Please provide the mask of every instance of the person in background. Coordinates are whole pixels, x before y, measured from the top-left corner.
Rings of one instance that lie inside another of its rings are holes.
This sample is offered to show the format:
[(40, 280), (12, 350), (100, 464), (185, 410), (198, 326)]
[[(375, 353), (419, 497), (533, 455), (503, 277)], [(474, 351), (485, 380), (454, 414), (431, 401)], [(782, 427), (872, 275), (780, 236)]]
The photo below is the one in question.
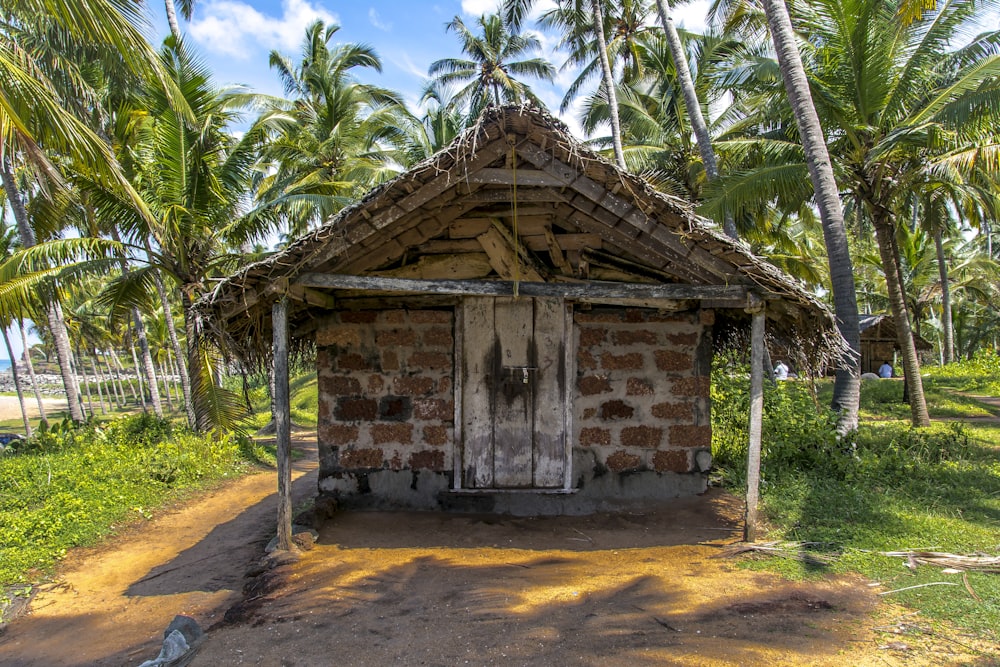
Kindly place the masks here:
[(887, 379), (892, 378), (893, 374), (893, 369), (888, 361), (884, 361), (882, 365), (879, 367), (878, 372), (879, 377), (883, 379)]
[(789, 367), (782, 361), (780, 359), (774, 368), (774, 378), (777, 380), (788, 380)]

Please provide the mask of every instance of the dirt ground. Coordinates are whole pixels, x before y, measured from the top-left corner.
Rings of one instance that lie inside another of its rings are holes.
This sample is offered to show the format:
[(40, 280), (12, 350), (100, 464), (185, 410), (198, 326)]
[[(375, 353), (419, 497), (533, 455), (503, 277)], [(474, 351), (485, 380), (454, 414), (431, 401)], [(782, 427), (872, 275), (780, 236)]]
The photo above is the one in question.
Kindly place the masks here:
[[(0, 396), (0, 421), (19, 420), (22, 418), (19, 402), (16, 396)], [(66, 409), (66, 400), (55, 398), (43, 398), (43, 404), (47, 413), (54, 413)], [(26, 398), (26, 406), (29, 418), (39, 417), (39, 412), (37, 402), (33, 395), (28, 395)], [(23, 436), (23, 428), (18, 430)]]
[[(274, 529), (274, 475), (265, 473), (238, 480), (132, 528), (103, 548), (71, 553), (55, 584), (44, 587), (32, 601), (30, 613), (13, 621), (0, 637), (0, 665), (36, 667), (136, 665), (157, 655), (163, 630), (175, 614), (190, 614), (209, 632), (191, 666), (242, 665), (288, 666), (355, 665), (991, 665), (991, 647), (961, 636), (944, 636), (914, 615), (882, 603), (871, 583), (848, 576), (801, 583), (739, 568), (733, 558), (717, 557), (739, 537), (740, 502), (720, 491), (669, 503), (647, 513), (535, 519), (431, 513), (341, 512), (325, 523), (316, 546), (293, 562), (248, 579)], [(301, 504), (314, 494), (315, 445), (299, 443), (308, 454), (296, 464), (294, 490)]]

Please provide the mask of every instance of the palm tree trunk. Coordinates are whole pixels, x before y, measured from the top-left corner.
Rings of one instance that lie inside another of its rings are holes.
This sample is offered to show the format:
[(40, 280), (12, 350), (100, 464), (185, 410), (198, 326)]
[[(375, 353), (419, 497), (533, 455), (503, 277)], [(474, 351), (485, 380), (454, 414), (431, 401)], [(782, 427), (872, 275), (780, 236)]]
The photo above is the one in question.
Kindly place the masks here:
[[(708, 128), (702, 112), (683, 46), (671, 17), (669, 3), (665, 0), (656, 0), (657, 8), (668, 46), (675, 65), (678, 81), (682, 90), (685, 105), (702, 159), (708, 180), (713, 181), (719, 177), (717, 162)], [(724, 231), (730, 238), (737, 239), (738, 235), (732, 215), (726, 212), (723, 227)]]
[[(124, 376), (136, 405), (143, 405), (143, 402), (140, 398), (139, 393), (133, 383), (132, 378), (127, 372), (116, 352), (111, 348), (112, 359), (117, 366), (116, 372), (119, 374), (119, 382), (121, 385), (121, 377)], [(121, 389), (124, 397), (124, 385)], [(140, 390), (141, 388), (141, 381), (140, 383)]]
[(954, 338), (948, 269), (943, 246), (942, 231), (936, 228), (934, 236), (942, 294), (942, 326), (944, 330), (943, 356), (944, 364), (949, 364), (953, 362), (955, 357), (954, 344)]
[(148, 408), (146, 398), (146, 389), (144, 385), (143, 380), (135, 347), (136, 343), (134, 334), (130, 346), (130, 350), (133, 362), (133, 369), (136, 376), (136, 380), (138, 385), (141, 405), (144, 413), (148, 412)]
[[(100, 407), (102, 415), (107, 415), (108, 411), (105, 404), (104, 396), (104, 392), (102, 388), (102, 383), (103, 379), (99, 373), (96, 361), (92, 356), (90, 360), (95, 384), (96, 384)], [(110, 406), (110, 399), (108, 403)]]
[(173, 412), (173, 402), (170, 390), (168, 377), (164, 370), (164, 365), (162, 362), (158, 362), (159, 370), (159, 378), (163, 385), (163, 394), (166, 400), (168, 412)]
[[(71, 419), (79, 423), (85, 420), (79, 401), (79, 397), (71, 369), (69, 337), (57, 301), (53, 300), (45, 306), (50, 331), (54, 341)], [(29, 248), (35, 245), (35, 234), (31, 227), (21, 194), (18, 188), (8, 159), (6, 155), (0, 159), (0, 173), (10, 206), (13, 212), (18, 229), (22, 247)]]
[(22, 344), (24, 360), (27, 367), (33, 390), (37, 403), (41, 422), (46, 428), (49, 426), (42, 398), (30, 353), (28, 345), (26, 332), (23, 319), (19, 317), (18, 321)]
[(173, 0), (164, 0), (166, 14), (170, 31), (175, 40), (179, 42), (182, 36), (179, 27), (176, 15), (176, 9)]
[(92, 396), (91, 384), (86, 374), (83, 357), (81, 353), (79, 344), (76, 345), (75, 365), (79, 372), (77, 377), (82, 383), (84, 387), (86, 395), (88, 408), (91, 416), (96, 414), (93, 403)]
[(873, 223), (880, 255), (883, 265), (891, 311), (895, 324), (897, 339), (901, 352), (904, 375), (911, 411), (911, 423), (915, 426), (928, 426), (930, 423), (923, 390), (920, 369), (900, 278), (898, 256), (893, 250), (894, 246), (893, 241), (894, 229), (891, 216), (888, 211), (881, 207), (873, 207)]
[[(159, 418), (163, 418), (163, 409), (156, 376), (154, 363), (152, 357), (144, 324), (138, 308), (133, 307), (132, 312), (135, 332), (141, 358), (150, 400), (154, 414)], [(133, 346), (133, 355), (136, 352)]]
[[(153, 275), (164, 313), (164, 320), (170, 339), (170, 343), (177, 361), (186, 358), (177, 335), (177, 329), (172, 313), (168, 293), (164, 285), (159, 271), (154, 270)], [(184, 364), (178, 363), (179, 375), (183, 398), (184, 408), (187, 418), (189, 428), (196, 428), (194, 407), (192, 402), (190, 377)], [(147, 243), (147, 253), (151, 252)]]
[(601, 0), (590, 0), (593, 17), (593, 25), (596, 37), (598, 41), (599, 55), (607, 97), (611, 125), (613, 145), (616, 163), (624, 171), (626, 167), (623, 149), (617, 97), (614, 79), (609, 57), (607, 43), (604, 32), (603, 15), (601, 5)]
[(19, 403), (26, 435), (27, 437), (31, 437), (33, 433), (27, 411), (26, 404), (19, 377), (16, 360), (13, 354), (6, 325), (0, 327), (11, 365), (11, 371)]
[[(206, 395), (211, 391), (209, 386), (214, 380), (211, 375), (210, 369), (203, 368), (200, 345), (201, 341), (201, 335), (193, 308), (195, 299), (188, 291), (182, 290), (181, 297), (187, 341), (187, 361), (189, 377), (191, 378), (193, 399), (197, 402), (197, 397)], [(212, 428), (210, 412), (204, 409), (199, 410), (196, 403), (196, 430), (204, 432)]]
[(795, 116), (815, 193), (815, 198), (820, 214), (828, 257), (835, 312), (838, 328), (848, 346), (848, 352), (836, 372), (832, 405), (838, 413), (837, 431), (842, 435), (857, 428), (860, 394), (860, 338), (854, 277), (839, 194), (823, 132), (811, 95), (784, 0), (764, 0), (764, 6), (785, 88)]
[(109, 360), (109, 353), (105, 351), (103, 358), (111, 384), (115, 394), (115, 398), (119, 409), (124, 409), (126, 402), (125, 393), (116, 369), (114, 368)]

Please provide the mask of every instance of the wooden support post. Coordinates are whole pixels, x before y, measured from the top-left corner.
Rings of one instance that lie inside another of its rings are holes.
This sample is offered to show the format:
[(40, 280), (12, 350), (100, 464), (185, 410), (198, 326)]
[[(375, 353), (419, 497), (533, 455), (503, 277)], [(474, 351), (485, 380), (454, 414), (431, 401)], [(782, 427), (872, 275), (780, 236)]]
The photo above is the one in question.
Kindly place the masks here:
[(288, 296), (282, 296), (272, 305), (273, 366), (274, 390), (272, 400), (272, 414), (276, 429), (277, 452), (278, 490), (277, 533), (278, 537), (277, 548), (281, 550), (291, 550), (292, 541), (290, 440), (289, 351), (288, 324)]
[(764, 309), (762, 305), (752, 311), (751, 339), (750, 394), (749, 433), (747, 473), (747, 487), (744, 541), (753, 543), (756, 539), (756, 528), (759, 497), (763, 400), (763, 368), (765, 321)]

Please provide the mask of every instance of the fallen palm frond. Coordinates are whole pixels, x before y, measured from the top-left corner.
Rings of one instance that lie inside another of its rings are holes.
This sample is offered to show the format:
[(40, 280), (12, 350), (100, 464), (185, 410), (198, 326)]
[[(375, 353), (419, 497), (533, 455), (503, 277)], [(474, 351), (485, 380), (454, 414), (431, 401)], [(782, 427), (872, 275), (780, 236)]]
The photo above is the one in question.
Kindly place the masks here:
[(814, 565), (826, 565), (832, 563), (834, 558), (829, 555), (808, 551), (809, 547), (822, 546), (822, 543), (812, 542), (781, 542), (775, 541), (763, 543), (736, 543), (726, 548), (714, 557), (732, 557), (743, 553), (754, 552), (791, 559)]
[(906, 565), (911, 569), (915, 569), (917, 565), (923, 564), (958, 570), (967, 570), (992, 573), (1000, 573), (1000, 556), (989, 556), (983, 555), (965, 556), (942, 552), (926, 551), (898, 551), (894, 552), (881, 552), (884, 556), (906, 558)]

